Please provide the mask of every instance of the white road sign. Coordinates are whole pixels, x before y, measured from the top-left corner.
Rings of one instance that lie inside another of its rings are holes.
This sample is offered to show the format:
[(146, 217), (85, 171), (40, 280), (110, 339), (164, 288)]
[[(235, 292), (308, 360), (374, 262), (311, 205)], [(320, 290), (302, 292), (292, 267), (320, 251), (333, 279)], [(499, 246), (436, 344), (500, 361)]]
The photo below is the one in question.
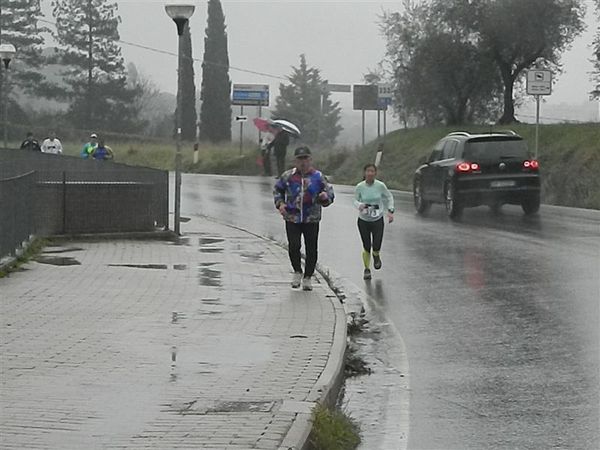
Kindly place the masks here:
[(527, 72), (527, 82), (526, 91), (528, 95), (550, 95), (552, 87), (552, 72), (548, 70), (542, 70), (532, 69)]
[(378, 87), (378, 99), (389, 98), (389, 99), (393, 98), (393, 88), (391, 84), (379, 84)]

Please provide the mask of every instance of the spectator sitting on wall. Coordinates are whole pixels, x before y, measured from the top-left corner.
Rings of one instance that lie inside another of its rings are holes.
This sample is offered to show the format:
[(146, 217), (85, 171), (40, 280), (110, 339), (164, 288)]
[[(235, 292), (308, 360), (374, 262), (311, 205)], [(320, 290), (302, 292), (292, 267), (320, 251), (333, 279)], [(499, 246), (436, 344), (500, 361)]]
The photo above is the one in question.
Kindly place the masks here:
[(84, 159), (91, 159), (92, 154), (97, 146), (98, 146), (98, 137), (96, 133), (92, 133), (90, 136), (90, 141), (84, 145), (81, 151), (81, 157)]
[(113, 159), (114, 155), (112, 149), (108, 146), (106, 146), (103, 138), (100, 138), (97, 147), (93, 150), (92, 157), (97, 160), (102, 160)]
[(48, 138), (44, 140), (41, 146), (41, 150), (43, 153), (56, 154), (62, 154), (63, 148), (60, 140), (56, 137), (56, 133), (53, 131), (51, 131)]
[(26, 139), (22, 142), (22, 143), (20, 147), (22, 149), (34, 151), (41, 151), (41, 148), (39, 142), (33, 137), (33, 133), (28, 131)]

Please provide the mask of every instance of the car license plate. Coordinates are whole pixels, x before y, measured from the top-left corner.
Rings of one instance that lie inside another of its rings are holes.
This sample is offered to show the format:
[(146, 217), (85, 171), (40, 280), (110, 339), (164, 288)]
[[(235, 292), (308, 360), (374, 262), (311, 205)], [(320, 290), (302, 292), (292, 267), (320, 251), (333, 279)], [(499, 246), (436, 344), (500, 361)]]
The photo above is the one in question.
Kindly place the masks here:
[(516, 183), (515, 180), (501, 180), (499, 181), (492, 181), (491, 184), (491, 188), (495, 188), (510, 187), (515, 186)]

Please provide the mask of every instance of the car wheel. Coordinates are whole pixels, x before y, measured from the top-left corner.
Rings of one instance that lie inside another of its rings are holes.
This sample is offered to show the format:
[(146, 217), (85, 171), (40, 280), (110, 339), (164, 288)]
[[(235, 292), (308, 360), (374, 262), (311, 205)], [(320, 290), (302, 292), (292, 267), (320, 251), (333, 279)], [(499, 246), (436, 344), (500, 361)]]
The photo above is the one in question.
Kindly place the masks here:
[(446, 185), (445, 194), (445, 200), (446, 210), (449, 217), (453, 219), (459, 217), (462, 213), (463, 208), (460, 202), (460, 200), (457, 196), (455, 190), (454, 183), (450, 182)]
[(413, 188), (413, 192), (414, 204), (416, 209), (419, 214), (422, 214), (428, 211), (431, 205), (431, 203), (423, 199), (421, 185), (421, 181), (417, 179), (414, 183)]
[(540, 205), (540, 197), (538, 196), (534, 196), (532, 197), (528, 197), (521, 201), (521, 206), (525, 214), (528, 215), (534, 214), (538, 212)]

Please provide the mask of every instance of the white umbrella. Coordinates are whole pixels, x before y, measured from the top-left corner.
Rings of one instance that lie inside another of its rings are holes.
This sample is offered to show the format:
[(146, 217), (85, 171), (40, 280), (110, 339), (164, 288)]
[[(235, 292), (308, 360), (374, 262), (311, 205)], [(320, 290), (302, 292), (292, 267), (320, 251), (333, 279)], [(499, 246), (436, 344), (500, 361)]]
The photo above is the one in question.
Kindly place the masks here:
[(302, 134), (301, 133), (298, 127), (294, 124), (286, 120), (278, 119), (273, 121), (273, 125), (278, 127), (289, 133), (298, 137)]

